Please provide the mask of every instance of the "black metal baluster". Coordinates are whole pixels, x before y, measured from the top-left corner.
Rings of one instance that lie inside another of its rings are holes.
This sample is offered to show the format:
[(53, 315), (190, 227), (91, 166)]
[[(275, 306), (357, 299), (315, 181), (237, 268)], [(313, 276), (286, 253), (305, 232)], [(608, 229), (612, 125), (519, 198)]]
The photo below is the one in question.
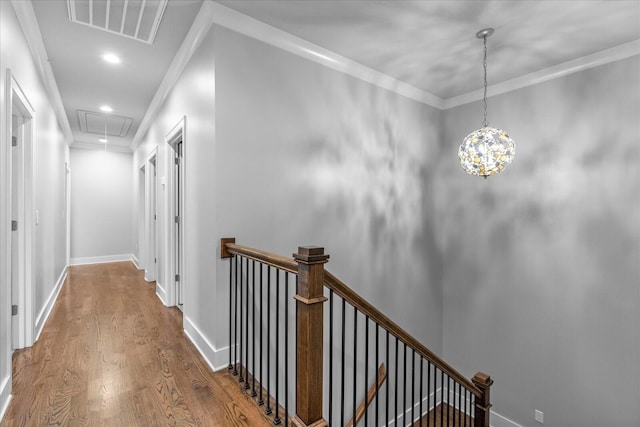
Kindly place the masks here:
[(238, 380), (240, 383), (244, 382), (242, 356), (243, 358), (243, 277), (244, 273), (243, 264), (244, 257), (240, 261), (240, 294), (239, 298), (240, 316), (240, 322), (239, 355), (239, 364), (240, 362), (239, 376)]
[(279, 328), (280, 330), (279, 321), (279, 305), (280, 283), (280, 270), (276, 268), (276, 288), (275, 301), (276, 305), (275, 309), (276, 313), (275, 324), (275, 416), (273, 421), (274, 425), (280, 424), (281, 420), (279, 416), (279, 372)]
[(342, 326), (341, 358), (341, 418), (340, 427), (345, 425), (344, 419), (345, 393), (345, 353), (346, 317), (346, 303), (344, 299), (342, 299), (342, 316), (341, 320)]
[(398, 374), (399, 356), (399, 342), (397, 337), (393, 337), (395, 338), (395, 397), (394, 416), (395, 426), (398, 422), (398, 398), (399, 398), (398, 394), (399, 388), (398, 384), (399, 380)]
[(415, 421), (414, 409), (415, 405), (415, 350), (412, 350), (411, 365), (411, 419), (410, 421), (412, 426)]
[[(432, 362), (428, 361), (427, 368), (427, 427), (430, 427), (431, 423), (430, 421), (431, 417), (431, 367), (431, 363)], [(434, 398), (434, 408), (433, 408), (435, 411), (435, 395)]]
[(237, 355), (238, 349), (238, 342), (237, 344), (238, 336), (237, 328), (238, 326), (238, 273), (238, 260), (239, 256), (235, 256), (235, 275), (234, 290), (235, 296), (234, 300), (235, 304), (234, 316), (235, 320), (234, 325), (234, 365), (233, 374), (234, 376), (238, 375), (237, 365), (238, 359)]
[[(388, 426), (389, 420), (389, 392), (390, 374), (388, 373), (386, 382), (385, 405), (385, 426)], [(389, 372), (389, 346), (390, 334), (388, 330), (386, 332), (386, 357), (385, 361), (387, 369), (387, 372)]]
[(444, 371), (440, 371), (440, 427), (444, 426), (444, 412), (442, 412), (444, 409)]
[(406, 403), (407, 392), (406, 388), (407, 376), (407, 344), (403, 342), (404, 347), (403, 348), (403, 385), (402, 392), (403, 398), (402, 415), (403, 425), (406, 426), (406, 414), (407, 410)]
[(232, 358), (232, 341), (233, 343), (232, 333), (233, 321), (232, 323), (233, 307), (233, 260), (234, 256), (232, 255), (229, 259), (229, 362), (228, 369), (231, 370), (233, 369)]
[(246, 287), (245, 300), (245, 364), (245, 382), (244, 389), (247, 390), (250, 388), (249, 379), (249, 328), (249, 261), (247, 257), (245, 260), (245, 273), (246, 271), (245, 280)]
[(333, 290), (330, 290), (329, 295), (329, 350), (328, 348), (329, 356), (329, 388), (328, 393), (329, 405), (328, 412), (329, 414), (328, 419), (328, 423), (331, 424), (332, 422), (333, 406), (333, 294), (334, 294)]
[(447, 374), (447, 411), (446, 413), (447, 417), (447, 421), (446, 425), (449, 426), (450, 416), (450, 407), (451, 409), (450, 402), (450, 378)]
[(259, 314), (260, 318), (259, 347), (259, 357), (260, 361), (259, 376), (259, 396), (258, 405), (260, 406), (264, 405), (263, 394), (263, 367), (264, 363), (263, 358), (263, 301), (264, 303), (263, 294), (263, 272), (264, 268), (262, 263), (259, 264), (260, 274), (260, 305)]
[[(365, 370), (364, 382), (365, 402), (364, 423), (364, 427), (368, 427), (368, 391), (367, 393), (368, 385), (368, 359), (369, 331), (369, 317), (365, 315), (365, 367), (364, 372)], [(355, 427), (355, 421), (354, 424)]]
[(267, 266), (267, 344), (267, 383), (266, 381), (267, 398), (265, 414), (269, 416), (272, 412), (270, 395), (271, 393), (270, 372), (270, 334), (271, 314), (270, 307), (271, 271), (271, 266)]
[(289, 348), (288, 343), (289, 330), (288, 323), (288, 311), (289, 277), (289, 273), (285, 273), (285, 281), (284, 304), (284, 308), (285, 324), (284, 328), (285, 346), (284, 377), (285, 387), (285, 401), (284, 405), (285, 419), (285, 427), (289, 426), (288, 425), (289, 414), (288, 409), (288, 384), (288, 374), (289, 370), (288, 359)]
[(422, 422), (423, 414), (423, 386), (424, 380), (423, 371), (424, 359), (421, 355), (420, 360), (420, 375), (419, 396), (419, 415), (420, 421), (419, 426), (422, 427), (423, 421)]
[[(375, 333), (376, 338), (375, 341), (375, 347), (376, 349), (375, 354), (376, 382), (376, 390), (378, 387), (378, 367), (380, 366), (379, 359), (379, 326), (376, 322)], [(379, 394), (376, 394), (375, 403), (375, 427), (379, 427)]]
[(354, 359), (353, 368), (353, 396), (352, 400), (353, 412), (353, 424), (355, 427), (356, 421), (356, 410), (357, 374), (357, 315), (358, 311), (356, 307), (354, 307), (354, 325), (353, 348), (353, 361)]
[(457, 412), (458, 418), (458, 424), (460, 427), (461, 417), (461, 408), (462, 404), (461, 399), (461, 386), (458, 382), (457, 384), (458, 392), (457, 390), (458, 401)]
[(255, 388), (255, 380), (257, 372), (256, 365), (256, 317), (255, 319), (256, 291), (255, 287), (256, 283), (255, 276), (256, 271), (255, 266), (255, 260), (252, 260), (252, 370), (252, 389), (251, 396), (254, 397), (258, 395)]

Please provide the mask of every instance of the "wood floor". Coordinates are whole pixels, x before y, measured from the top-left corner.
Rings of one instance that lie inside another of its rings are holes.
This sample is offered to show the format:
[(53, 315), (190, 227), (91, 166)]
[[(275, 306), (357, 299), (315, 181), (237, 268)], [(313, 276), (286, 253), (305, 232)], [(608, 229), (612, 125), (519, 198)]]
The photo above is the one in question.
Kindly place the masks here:
[(71, 267), (65, 284), (38, 341), (32, 348), (16, 351), (13, 356), (13, 398), (0, 426), (265, 426), (273, 425), (226, 371), (213, 373), (182, 331), (182, 313), (177, 309), (164, 307), (155, 295), (155, 283), (146, 283), (130, 262)]

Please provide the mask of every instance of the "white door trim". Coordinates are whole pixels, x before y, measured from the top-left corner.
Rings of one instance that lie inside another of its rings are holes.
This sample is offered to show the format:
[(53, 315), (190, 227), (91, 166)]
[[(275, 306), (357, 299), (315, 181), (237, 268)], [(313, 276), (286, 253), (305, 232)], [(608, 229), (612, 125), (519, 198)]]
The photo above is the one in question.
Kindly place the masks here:
[(157, 170), (158, 164), (157, 147), (154, 147), (146, 159), (145, 176), (145, 236), (144, 240), (145, 252), (145, 281), (150, 282), (157, 281), (157, 264), (154, 259), (157, 255), (157, 221), (153, 218), (157, 211)]
[[(177, 257), (176, 250), (177, 243), (175, 233), (175, 219), (176, 213), (174, 201), (178, 190), (181, 198), (181, 206), (183, 207), (180, 238), (180, 246), (182, 250), (180, 251), (182, 268), (180, 272), (180, 285), (184, 291), (187, 282), (186, 273), (184, 268), (185, 248), (184, 240), (186, 226), (186, 222), (184, 217), (185, 195), (185, 181), (184, 176), (186, 153), (185, 149), (186, 145), (186, 116), (183, 116), (165, 137), (166, 161), (166, 187), (167, 189), (165, 197), (166, 225), (165, 229), (166, 233), (166, 264), (165, 269), (167, 273), (166, 278), (167, 306), (178, 306), (178, 284), (175, 280), (176, 270), (175, 261)], [(180, 183), (180, 189), (176, 188), (176, 182), (174, 162), (174, 149), (175, 143), (181, 139), (183, 150)]]
[(138, 228), (137, 239), (137, 270), (144, 270), (146, 265), (146, 204), (146, 162), (144, 159), (138, 167), (137, 183), (138, 187), (137, 210), (138, 214), (137, 221)]
[[(31, 346), (35, 340), (34, 327), (34, 319), (35, 293), (33, 289), (35, 274), (35, 233), (34, 210), (33, 173), (33, 126), (35, 115), (35, 111), (11, 71), (7, 69), (6, 77), (7, 87), (6, 140), (10, 151), (11, 149), (12, 116), (15, 107), (25, 120), (21, 127), (21, 137), (18, 146), (14, 148), (20, 150), (19, 160), (22, 164), (18, 195), (18, 218), (10, 218), (18, 221), (18, 231), (9, 233), (9, 242), (14, 238), (18, 238), (18, 249), (20, 256), (18, 268), (18, 330), (17, 349)], [(10, 165), (9, 172), (9, 205), (11, 205), (11, 193), (13, 186), (11, 179), (13, 166), (9, 160)], [(11, 249), (8, 254), (8, 267), (11, 268)], [(9, 206), (10, 216), (13, 208)], [(13, 156), (9, 153), (9, 159)]]

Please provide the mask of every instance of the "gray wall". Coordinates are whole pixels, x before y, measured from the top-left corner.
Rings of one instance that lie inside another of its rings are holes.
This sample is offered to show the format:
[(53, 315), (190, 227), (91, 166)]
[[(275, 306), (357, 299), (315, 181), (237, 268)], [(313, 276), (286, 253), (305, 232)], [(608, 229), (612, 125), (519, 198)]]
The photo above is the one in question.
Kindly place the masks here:
[(71, 170), (71, 263), (79, 262), (107, 260), (111, 257), (129, 260), (132, 252), (133, 193), (132, 153), (126, 153), (74, 148), (70, 150)]
[[(432, 175), (436, 162), (441, 112), (227, 29), (215, 27), (216, 87), (216, 179), (218, 236), (235, 236), (240, 243), (286, 255), (306, 244), (323, 245), (331, 257), (327, 268), (388, 315), (436, 351), (441, 351), (442, 323), (441, 266), (436, 244), (432, 202), (433, 198)], [(225, 269), (220, 269), (219, 282), (226, 282)]]
[(534, 408), (545, 412), (545, 426), (627, 427), (640, 425), (638, 406), (640, 399), (640, 272), (640, 180), (638, 171), (640, 148), (640, 56), (631, 58), (489, 99), (489, 122), (508, 131), (518, 145), (514, 163), (500, 175), (484, 180), (461, 173), (455, 156), (460, 141), (481, 122), (482, 104), (478, 102), (444, 112), (444, 135), (437, 184), (437, 222), (442, 233), (444, 312), (444, 357), (468, 376), (481, 369), (494, 377), (494, 410), (524, 425), (534, 425)]
[(10, 330), (11, 326), (10, 303), (10, 284), (9, 267), (5, 262), (10, 240), (8, 234), (10, 219), (6, 210), (9, 205), (10, 193), (8, 170), (9, 143), (5, 113), (6, 99), (11, 84), (5, 80), (9, 68), (35, 111), (33, 141), (33, 170), (34, 210), (38, 211), (39, 224), (34, 227), (35, 239), (35, 251), (34, 322), (36, 328), (41, 327), (45, 319), (45, 305), (53, 295), (56, 285), (63, 276), (66, 268), (66, 229), (65, 182), (65, 163), (68, 159), (69, 152), (49, 98), (30, 53), (28, 45), (10, 2), (0, 0), (0, 105), (2, 105), (0, 123), (0, 221), (3, 225), (0, 229), (0, 273), (0, 368), (0, 411), (4, 410), (11, 388), (11, 351)]

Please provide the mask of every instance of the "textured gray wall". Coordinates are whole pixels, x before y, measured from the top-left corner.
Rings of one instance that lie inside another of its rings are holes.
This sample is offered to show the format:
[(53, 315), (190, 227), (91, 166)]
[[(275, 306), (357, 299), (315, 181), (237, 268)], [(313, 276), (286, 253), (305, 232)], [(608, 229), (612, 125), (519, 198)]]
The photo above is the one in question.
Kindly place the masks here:
[[(441, 351), (442, 322), (441, 267), (434, 229), (432, 176), (437, 155), (441, 112), (226, 29), (215, 27), (216, 83), (216, 171), (219, 236), (234, 235), (240, 243), (289, 256), (299, 245), (312, 244), (324, 246), (331, 257), (327, 268), (437, 352)], [(219, 283), (226, 283), (226, 264), (219, 269)]]
[(444, 134), (437, 187), (438, 222), (442, 231), (444, 314), (444, 357), (468, 376), (481, 369), (494, 377), (494, 410), (522, 424), (535, 425), (534, 408), (545, 412), (545, 426), (628, 427), (640, 425), (638, 410), (640, 390), (640, 200), (639, 157), (640, 147), (640, 57), (634, 57), (489, 99), (489, 122), (508, 131), (518, 145), (515, 161), (503, 174), (485, 180), (464, 174), (457, 164), (457, 147), (466, 134), (480, 126), (483, 106), (478, 102), (444, 112)]

